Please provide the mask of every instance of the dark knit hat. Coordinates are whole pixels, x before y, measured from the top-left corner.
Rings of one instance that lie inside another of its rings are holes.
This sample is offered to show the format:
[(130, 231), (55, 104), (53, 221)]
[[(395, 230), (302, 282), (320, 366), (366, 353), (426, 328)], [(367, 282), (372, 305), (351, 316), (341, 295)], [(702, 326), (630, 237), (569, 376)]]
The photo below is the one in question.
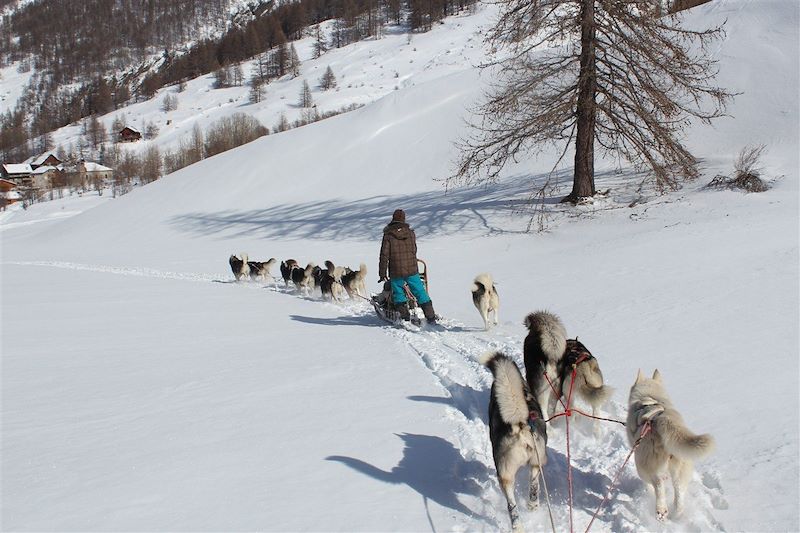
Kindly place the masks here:
[(394, 221), (405, 222), (406, 216), (405, 218), (405, 213), (402, 209), (399, 209), (395, 210), (392, 217), (392, 221)]

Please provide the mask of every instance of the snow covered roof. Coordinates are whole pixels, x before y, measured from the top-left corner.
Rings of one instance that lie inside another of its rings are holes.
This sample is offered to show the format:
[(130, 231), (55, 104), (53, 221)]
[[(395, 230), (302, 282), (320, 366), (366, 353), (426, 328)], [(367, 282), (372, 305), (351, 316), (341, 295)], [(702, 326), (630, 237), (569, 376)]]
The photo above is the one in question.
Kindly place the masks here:
[(51, 171), (55, 171), (60, 169), (61, 165), (58, 166), (60, 167), (56, 167), (48, 165), (44, 165), (39, 167), (34, 170), (33, 169), (33, 174), (38, 175), (46, 173)]
[(6, 173), (10, 175), (17, 174), (28, 174), (32, 173), (32, 169), (30, 165), (31, 164), (23, 163), (21, 164), (4, 164), (3, 167)]
[(34, 160), (29, 161), (32, 166), (39, 166), (43, 165), (46, 160), (51, 156), (60, 161), (57, 156), (56, 156), (51, 152), (47, 152), (40, 155), (33, 159)]
[(0, 191), (0, 198), (3, 198), (7, 200), (18, 200), (22, 199), (22, 196), (18, 191), (14, 190), (9, 190), (11, 191), (6, 191), (4, 192)]
[(101, 172), (112, 171), (112, 169), (95, 162), (84, 162), (83, 164), (86, 172)]

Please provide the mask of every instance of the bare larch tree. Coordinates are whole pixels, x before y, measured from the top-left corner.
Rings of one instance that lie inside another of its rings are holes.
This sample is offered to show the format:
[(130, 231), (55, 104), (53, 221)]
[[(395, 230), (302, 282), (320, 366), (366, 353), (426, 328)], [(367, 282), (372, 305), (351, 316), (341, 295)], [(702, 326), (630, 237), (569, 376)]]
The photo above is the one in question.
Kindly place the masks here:
[(724, 35), (722, 26), (699, 30), (682, 27), (681, 14), (662, 15), (657, 0), (496, 0), (502, 11), (496, 24), (487, 34), (486, 43), (498, 56), (483, 67), (492, 69), (494, 81), (475, 113), (470, 136), (460, 142), (460, 156), (455, 174), (448, 181), (448, 185), (495, 182), (505, 164), (524, 154), (536, 154), (549, 144), (564, 147), (559, 163), (575, 143), (573, 190), (564, 200), (575, 202), (596, 193), (594, 177), (594, 147), (626, 160), (636, 168), (646, 170), (659, 187), (676, 187), (681, 180), (697, 177), (697, 161), (681, 142), (682, 132), (693, 118), (706, 123), (722, 115), (732, 94), (710, 84), (717, 72), (716, 63), (709, 55), (709, 45)]

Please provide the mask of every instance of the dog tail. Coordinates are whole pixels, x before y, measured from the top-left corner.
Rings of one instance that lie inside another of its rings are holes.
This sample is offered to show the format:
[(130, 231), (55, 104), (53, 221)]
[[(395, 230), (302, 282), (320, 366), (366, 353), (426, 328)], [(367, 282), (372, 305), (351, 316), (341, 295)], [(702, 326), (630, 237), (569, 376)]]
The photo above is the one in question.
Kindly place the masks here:
[(357, 278), (362, 280), (366, 278), (367, 272), (367, 268), (366, 264), (362, 262), (357, 273)]
[(535, 333), (539, 336), (542, 352), (551, 360), (556, 361), (562, 357), (566, 349), (566, 329), (558, 316), (547, 311), (536, 311), (528, 315), (524, 320), (524, 324), (530, 331)]
[(482, 287), (489, 293), (493, 292), (494, 288), (494, 283), (492, 279), (490, 274), (486, 273), (482, 273), (474, 278), (472, 292), (478, 292)]
[(528, 423), (529, 411), (525, 393), (525, 382), (518, 367), (514, 361), (500, 351), (495, 352), (488, 352), (481, 357), (480, 362), (491, 371), (494, 377), (494, 390), (501, 416), (503, 421), (511, 425), (523, 423)]
[(593, 408), (597, 409), (613, 396), (614, 389), (604, 384), (603, 376), (596, 359), (593, 358), (577, 366), (577, 372), (580, 377), (578, 392)]
[(712, 435), (708, 434), (696, 435), (689, 431), (685, 426), (664, 413), (654, 418), (652, 422), (654, 426), (653, 430), (660, 435), (666, 450), (673, 455), (690, 460), (695, 460), (703, 458), (712, 452), (715, 447), (715, 441)]

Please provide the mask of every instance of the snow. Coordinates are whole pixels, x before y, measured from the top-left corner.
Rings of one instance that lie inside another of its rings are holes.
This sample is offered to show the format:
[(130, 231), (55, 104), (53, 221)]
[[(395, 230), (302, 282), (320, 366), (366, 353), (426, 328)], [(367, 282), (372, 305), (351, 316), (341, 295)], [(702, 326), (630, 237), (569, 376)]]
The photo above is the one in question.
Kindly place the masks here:
[(31, 174), (32, 170), (30, 165), (26, 163), (20, 164), (9, 163), (2, 166), (9, 175), (16, 174)]
[[(798, 531), (798, 377), (799, 317), (797, 3), (730, 0), (709, 3), (689, 15), (708, 24), (728, 18), (728, 37), (719, 50), (721, 79), (742, 81), (729, 121), (690, 130), (688, 146), (704, 160), (704, 178), (666, 196), (639, 186), (636, 174), (604, 161), (597, 188), (612, 190), (608, 198), (572, 210), (550, 203), (547, 232), (525, 233), (529, 216), (519, 213), (533, 183), (545, 180), (557, 153), (518, 163), (494, 186), (443, 192), (439, 181), (452, 170), (453, 141), (465, 132), (463, 119), (485, 82), (468, 61), (436, 55), (457, 39), (445, 31), (413, 36), (418, 55), (437, 58), (397, 90), (363, 92), (365, 108), (266, 138), (194, 165), (116, 199), (87, 194), (2, 213), (2, 528), (12, 530), (507, 531), (508, 517), (493, 466), (486, 422), (490, 376), (476, 361), (488, 349), (501, 349), (521, 363), (524, 315), (539, 308), (554, 311), (594, 354), (615, 394), (605, 414), (624, 420), (627, 394), (638, 369), (659, 371), (691, 430), (716, 436), (717, 451), (696, 465), (684, 516), (662, 524), (655, 521), (653, 495), (628, 464), (610, 503), (593, 525), (592, 531)], [(380, 230), (399, 206), (417, 232), (420, 254), (430, 265), (431, 295), (445, 328), (413, 332), (384, 325), (365, 302), (354, 300), (338, 305), (301, 297), (279, 283), (232, 283), (228, 255), (245, 251), (252, 257), (369, 265), (368, 287), (375, 291)], [(584, 528), (629, 450), (622, 428), (604, 423), (597, 432), (578, 419), (572, 441), (576, 530)], [(769, 142), (765, 173), (774, 187), (761, 195), (702, 188), (717, 172), (730, 172), (733, 155), (747, 142)], [(547, 481), (558, 531), (568, 529), (564, 426), (549, 427)], [(501, 325), (486, 333), (468, 295), (472, 277), (487, 270), (499, 284)], [(409, 53), (404, 36), (391, 54), (389, 37), (336, 51), (354, 73), (362, 62), (365, 80), (378, 74), (368, 66), (370, 53), (387, 58)], [(474, 37), (492, 13), (485, 10), (447, 20)], [(520, 513), (527, 531), (551, 530), (545, 506)], [(749, 68), (760, 76), (752, 81), (739, 76)], [(358, 101), (355, 90), (340, 102)], [(556, 174), (565, 184), (569, 168)]]

